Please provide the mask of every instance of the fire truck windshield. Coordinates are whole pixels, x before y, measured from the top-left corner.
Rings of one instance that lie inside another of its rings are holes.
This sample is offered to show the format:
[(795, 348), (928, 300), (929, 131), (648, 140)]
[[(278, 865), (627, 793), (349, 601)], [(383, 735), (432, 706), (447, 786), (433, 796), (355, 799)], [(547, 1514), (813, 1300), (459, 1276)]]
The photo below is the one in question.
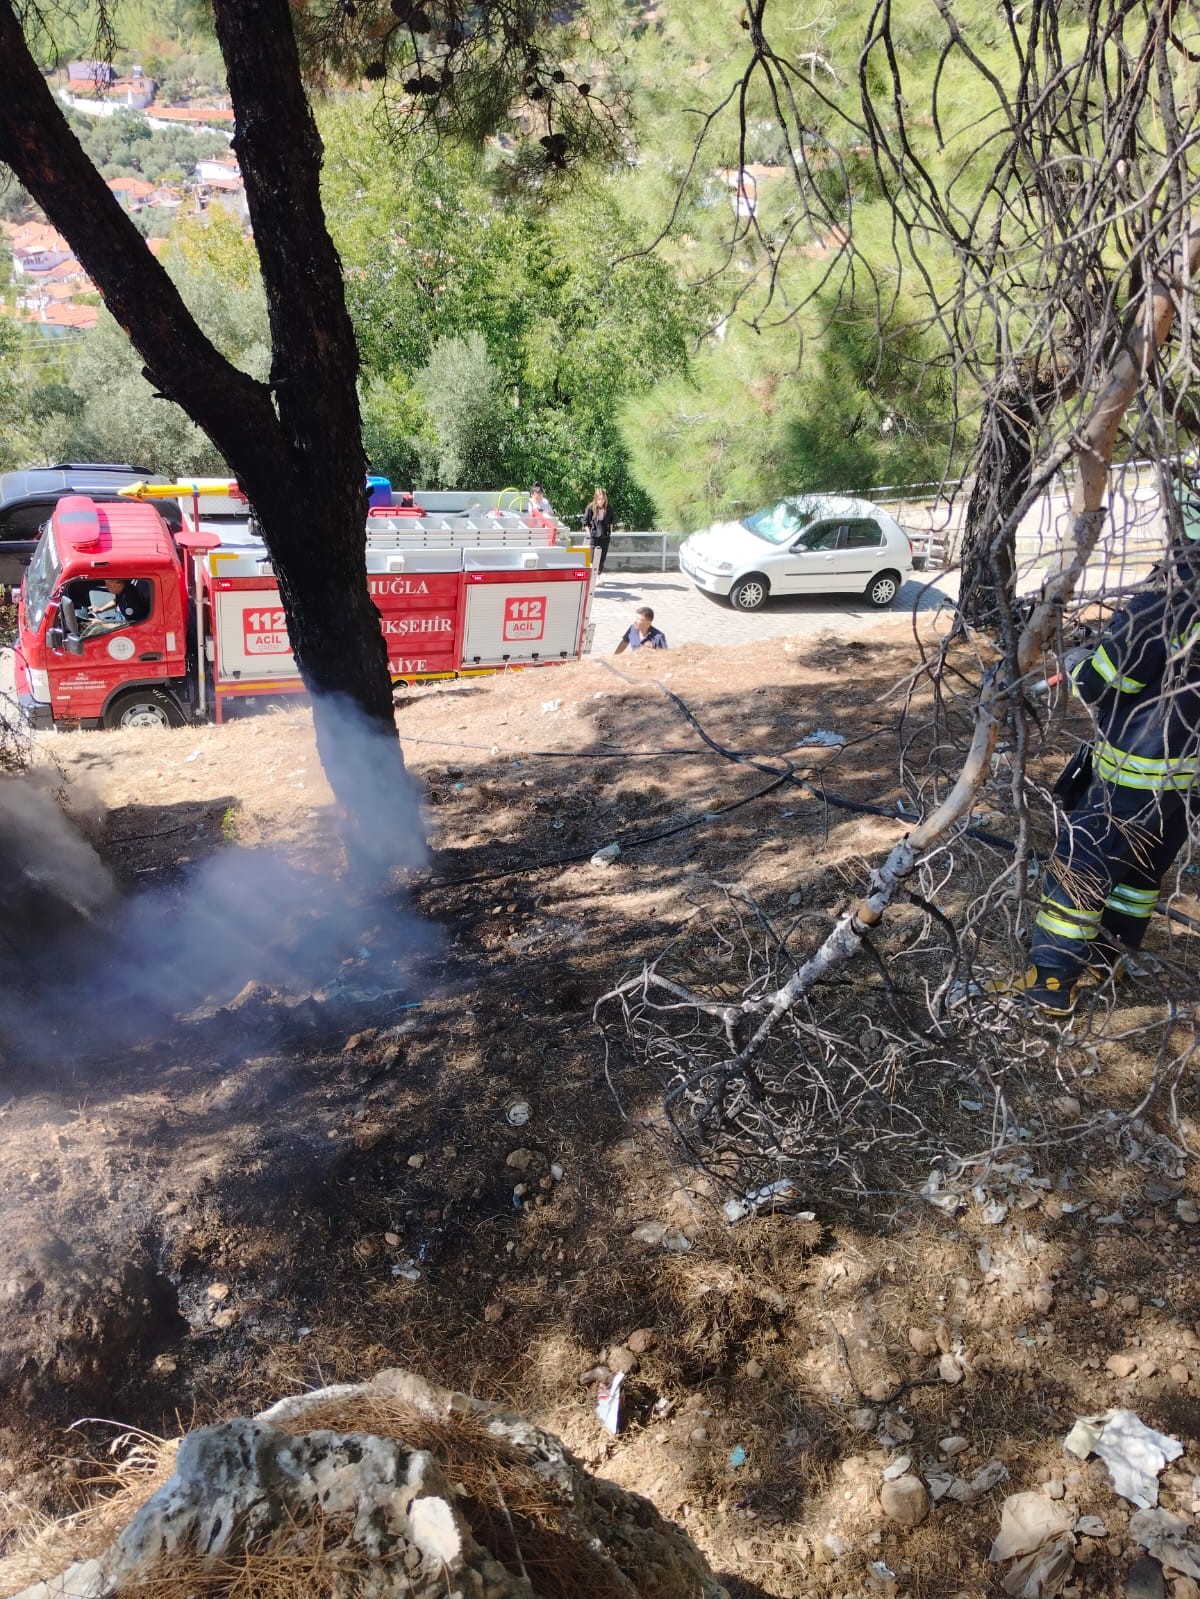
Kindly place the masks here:
[(25, 581), (25, 597), (27, 622), (34, 629), (39, 628), (60, 575), (61, 568), (51, 528), (47, 525), (27, 570)]

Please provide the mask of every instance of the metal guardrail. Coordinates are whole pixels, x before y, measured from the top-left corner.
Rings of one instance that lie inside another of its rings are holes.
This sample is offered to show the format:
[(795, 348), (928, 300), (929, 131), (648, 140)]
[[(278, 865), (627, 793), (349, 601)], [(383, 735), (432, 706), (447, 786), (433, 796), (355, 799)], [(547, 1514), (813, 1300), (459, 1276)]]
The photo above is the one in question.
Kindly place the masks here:
[(659, 570), (666, 572), (668, 568), (668, 560), (671, 553), (670, 541), (678, 536), (668, 532), (658, 531), (643, 532), (616, 529), (611, 536), (609, 551), (610, 560), (613, 555), (620, 556), (624, 553), (617, 548), (619, 541), (641, 541), (657, 547)]

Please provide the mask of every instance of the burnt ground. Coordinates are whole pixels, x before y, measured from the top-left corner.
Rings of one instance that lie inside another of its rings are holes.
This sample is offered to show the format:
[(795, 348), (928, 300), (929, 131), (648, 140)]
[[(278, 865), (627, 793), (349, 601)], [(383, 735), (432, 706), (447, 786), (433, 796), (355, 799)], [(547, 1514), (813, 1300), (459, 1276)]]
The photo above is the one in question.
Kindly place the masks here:
[[(1151, 974), (1066, 1034), (974, 1008), (935, 1027), (925, 1004), (1002, 853), (983, 844), (941, 859), (922, 886), (933, 913), (909, 903), (771, 1057), (782, 1074), (821, 1041), (826, 1082), (875, 1072), (863, 1117), (838, 1128), (831, 1104), (813, 1102), (786, 1212), (725, 1219), (723, 1168), (692, 1165), (661, 1122), (663, 1087), (685, 1049), (694, 1065), (714, 1046), (691, 1013), (655, 1023), (595, 1002), (649, 960), (726, 998), (812, 947), (904, 822), (825, 805), (813, 792), (911, 810), (966, 734), (963, 719), (892, 691), (917, 664), (911, 630), (900, 624), (867, 647), (828, 639), (622, 658), (619, 677), (600, 662), (413, 691), (397, 714), (407, 757), (427, 793), (430, 866), (370, 894), (347, 886), (332, 802), (303, 709), (168, 734), (89, 734), (46, 740), (39, 755), (119, 886), (119, 904), (75, 929), (68, 949), (34, 929), (32, 969), (9, 977), (0, 1090), (0, 1514), (10, 1546), (34, 1519), (76, 1500), (122, 1424), (161, 1433), (262, 1407), (283, 1393), (399, 1365), (517, 1406), (557, 1432), (589, 1463), (683, 1523), (741, 1596), (886, 1592), (869, 1563), (883, 1560), (911, 1595), (1000, 1591), (987, 1555), (1004, 1494), (1045, 1484), (1106, 1527), (1079, 1545), (1076, 1592), (1118, 1593), (1136, 1552), (1103, 1466), (1066, 1457), (1060, 1443), (1075, 1417), (1126, 1404), (1188, 1450), (1163, 1476), (1162, 1503), (1189, 1516), (1200, 1510), (1200, 1226), (1195, 1225), (1197, 1105), (1190, 1015), (1200, 991), (1190, 928), (1155, 925)], [(901, 1453), (966, 1479), (998, 1460), (1009, 1477), (970, 1504), (945, 1499), (911, 1532), (886, 1519), (877, 1498), (883, 1469)], [(600, 1430), (585, 1376), (637, 1333), (621, 1436)], [(764, 758), (765, 772), (715, 754), (662, 689), (675, 690), (718, 745)], [(919, 1191), (952, 1154), (981, 1157), (931, 1200)], [(1072, 734), (1056, 722), (1038, 761), (1053, 773)], [(768, 787), (784, 751), (811, 785)], [(795, 747), (815, 727), (845, 735), (843, 750)], [(1003, 773), (980, 823), (1002, 833)], [(615, 837), (627, 846), (608, 867), (587, 858)], [(742, 1160), (742, 1188), (780, 1168)], [(983, 919), (984, 945), (996, 953), (1005, 923)]]

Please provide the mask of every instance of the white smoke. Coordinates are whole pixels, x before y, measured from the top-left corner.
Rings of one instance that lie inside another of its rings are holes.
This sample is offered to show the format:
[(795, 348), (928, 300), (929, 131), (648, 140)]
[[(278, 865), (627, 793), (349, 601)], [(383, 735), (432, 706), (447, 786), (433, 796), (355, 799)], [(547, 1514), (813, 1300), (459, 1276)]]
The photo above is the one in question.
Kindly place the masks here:
[(415, 786), (376, 729), (343, 705), (332, 730), (325, 716), (320, 751), (336, 792), (354, 799), (344, 871), (320, 870), (278, 851), (225, 846), (178, 882), (121, 896), (96, 852), (43, 785), (18, 778), (0, 782), (0, 859), (19, 886), (0, 956), (0, 1020), (10, 1060), (17, 1045), (33, 1060), (42, 1048), (75, 1054), (162, 1037), (195, 1014), (224, 1006), (251, 982), (282, 1003), (311, 994), (325, 1000), (405, 991), (414, 957), (438, 948), (438, 930), (410, 913), (394, 871), (426, 860), (425, 834)]

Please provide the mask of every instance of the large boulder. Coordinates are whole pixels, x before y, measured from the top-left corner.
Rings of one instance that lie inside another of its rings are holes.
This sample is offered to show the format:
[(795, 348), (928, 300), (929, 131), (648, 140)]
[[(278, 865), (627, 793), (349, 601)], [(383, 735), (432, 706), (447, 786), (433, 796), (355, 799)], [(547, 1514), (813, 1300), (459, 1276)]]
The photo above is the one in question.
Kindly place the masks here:
[[(313, 1591), (364, 1599), (516, 1599), (729, 1599), (693, 1543), (646, 1500), (590, 1475), (557, 1438), (500, 1407), (434, 1387), (411, 1373), (389, 1369), (366, 1384), (344, 1385), (283, 1401), (253, 1419), (242, 1418), (191, 1433), (180, 1442), (173, 1475), (143, 1504), (103, 1552), (24, 1587), (15, 1599), (111, 1599), (148, 1583), (163, 1595), (177, 1579), (180, 1597), (201, 1588), (213, 1596), (237, 1585), (264, 1595)], [(88, 1539), (87, 1517), (77, 1521), (80, 1539)]]

